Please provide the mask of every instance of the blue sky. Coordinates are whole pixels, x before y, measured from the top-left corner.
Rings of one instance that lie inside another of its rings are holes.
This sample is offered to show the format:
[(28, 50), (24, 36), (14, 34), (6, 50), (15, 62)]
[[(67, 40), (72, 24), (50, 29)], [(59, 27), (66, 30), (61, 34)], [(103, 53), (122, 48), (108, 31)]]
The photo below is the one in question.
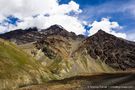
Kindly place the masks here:
[[(76, 2), (80, 5), (80, 7), (83, 11), (84, 12), (80, 15), (80, 19), (84, 19), (90, 22), (91, 22), (95, 20), (99, 21), (101, 18), (106, 17), (110, 17), (111, 22), (112, 21), (117, 21), (122, 27), (123, 25), (123, 30), (122, 28), (121, 32), (125, 32), (126, 33), (132, 38), (134, 37), (135, 40), (135, 34), (134, 35), (133, 37), (130, 36), (131, 33), (135, 33), (135, 13), (135, 7), (132, 6), (133, 5), (135, 6), (135, 0), (73, 0)], [(60, 0), (60, 4), (67, 3), (71, 0)]]
[[(129, 3), (129, 6), (131, 1), (131, 3), (135, 1), (135, 0), (73, 0), (76, 2), (80, 5), (80, 7), (83, 11), (83, 12), (80, 16), (80, 18), (82, 18), (86, 20), (92, 21), (95, 20), (99, 20), (103, 17), (111, 17), (112, 22), (113, 21), (117, 21), (121, 24), (119, 25), (125, 26), (125, 33), (127, 29), (131, 29), (130, 30), (135, 27), (132, 26), (135, 26), (135, 16), (131, 14), (131, 13), (127, 11), (128, 12), (124, 11), (117, 11), (117, 8), (124, 8), (120, 6), (123, 5), (127, 5), (124, 3)], [(67, 3), (71, 0), (60, 0), (60, 4)], [(109, 11), (99, 12), (102, 10), (107, 10)], [(107, 6), (110, 5), (110, 7)], [(115, 8), (114, 9), (114, 10), (111, 9)], [(116, 13), (115, 11), (116, 8)], [(99, 7), (101, 8), (98, 8)], [(99, 13), (96, 13), (97, 12)]]
[[(63, 26), (63, 27), (69, 31), (73, 31), (77, 34), (84, 34), (91, 35), (100, 28), (105, 30), (107, 32), (113, 34), (117, 36), (125, 37), (125, 39), (131, 40), (135, 40), (135, 0), (9, 0), (0, 0), (0, 8), (4, 8), (0, 10), (0, 29), (0, 33), (6, 32), (15, 29), (21, 28), (23, 29), (31, 27), (38, 27), (42, 29), (54, 24), (58, 24)], [(69, 23), (71, 24), (67, 24), (67, 22)], [(85, 24), (83, 23), (86, 22)]]

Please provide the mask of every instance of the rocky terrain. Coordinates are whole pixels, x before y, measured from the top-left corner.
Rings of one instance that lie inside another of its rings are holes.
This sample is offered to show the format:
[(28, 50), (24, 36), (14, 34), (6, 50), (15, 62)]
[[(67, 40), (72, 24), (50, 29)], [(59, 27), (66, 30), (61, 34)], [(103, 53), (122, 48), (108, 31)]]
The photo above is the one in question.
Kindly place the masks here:
[[(39, 63), (38, 68), (39, 70), (47, 74), (43, 75), (37, 74), (37, 76), (47, 78), (39, 80), (41, 83), (52, 80), (60, 80), (62, 79), (80, 75), (95, 75), (103, 73), (107, 74), (108, 73), (129, 72), (134, 72), (135, 62), (135, 42), (128, 41), (114, 36), (107, 33), (101, 30), (98, 31), (95, 35), (88, 37), (81, 35), (77, 35), (73, 32), (69, 32), (66, 30), (61, 26), (57, 25), (54, 25), (46, 29), (40, 30), (36, 28), (31, 28), (24, 30), (16, 30), (3, 34), (0, 35), (0, 38), (7, 40), (10, 44), (14, 43), (18, 50), (24, 52), (24, 54), (28, 55), (32, 58), (35, 63)], [(31, 83), (26, 83), (23, 85), (28, 85)], [(5, 53), (9, 53), (7, 50)], [(38, 77), (34, 76), (32, 77), (36, 78)], [(36, 70), (33, 69), (34, 73)], [(19, 55), (20, 57), (21, 59), (21, 55)], [(39, 84), (39, 82), (36, 83)]]

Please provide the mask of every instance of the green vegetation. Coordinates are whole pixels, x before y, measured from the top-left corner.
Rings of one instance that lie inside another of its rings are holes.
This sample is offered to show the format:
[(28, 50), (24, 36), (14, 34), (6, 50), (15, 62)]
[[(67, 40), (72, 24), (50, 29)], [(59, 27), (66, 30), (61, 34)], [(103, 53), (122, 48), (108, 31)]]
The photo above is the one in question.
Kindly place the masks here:
[(37, 84), (43, 82), (41, 81), (46, 81), (51, 78), (51, 73), (37, 61), (27, 54), (21, 49), (19, 48), (15, 45), (9, 42), (5, 41), (1, 39), (0, 40), (0, 89), (9, 88), (15, 88), (20, 86), (24, 86), (30, 84)]

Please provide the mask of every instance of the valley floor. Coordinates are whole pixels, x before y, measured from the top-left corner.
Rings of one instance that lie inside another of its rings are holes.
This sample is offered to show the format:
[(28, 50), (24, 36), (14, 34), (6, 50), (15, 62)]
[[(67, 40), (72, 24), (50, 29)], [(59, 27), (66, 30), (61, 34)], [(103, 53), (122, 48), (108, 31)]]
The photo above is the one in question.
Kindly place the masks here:
[(135, 90), (135, 73), (118, 73), (116, 74), (107, 74), (93, 75), (77, 76), (69, 78), (68, 78), (61, 80), (51, 81), (45, 84), (41, 85), (34, 85), (26, 87), (23, 87), (19, 89), (22, 90)]

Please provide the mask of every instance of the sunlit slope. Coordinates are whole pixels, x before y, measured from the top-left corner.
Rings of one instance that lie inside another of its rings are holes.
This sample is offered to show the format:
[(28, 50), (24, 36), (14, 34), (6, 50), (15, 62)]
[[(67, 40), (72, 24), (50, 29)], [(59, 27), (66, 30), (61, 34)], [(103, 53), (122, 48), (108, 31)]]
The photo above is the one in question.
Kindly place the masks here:
[(49, 76), (51, 77), (51, 74), (49, 75), (49, 71), (44, 67), (41, 66), (39, 62), (35, 60), (24, 52), (21, 49), (14, 45), (9, 42), (5, 41), (1, 39), (0, 40), (0, 89), (8, 88), (12, 89), (11, 88), (21, 87), (29, 84), (37, 84), (41, 82), (45, 81), (49, 79)]

